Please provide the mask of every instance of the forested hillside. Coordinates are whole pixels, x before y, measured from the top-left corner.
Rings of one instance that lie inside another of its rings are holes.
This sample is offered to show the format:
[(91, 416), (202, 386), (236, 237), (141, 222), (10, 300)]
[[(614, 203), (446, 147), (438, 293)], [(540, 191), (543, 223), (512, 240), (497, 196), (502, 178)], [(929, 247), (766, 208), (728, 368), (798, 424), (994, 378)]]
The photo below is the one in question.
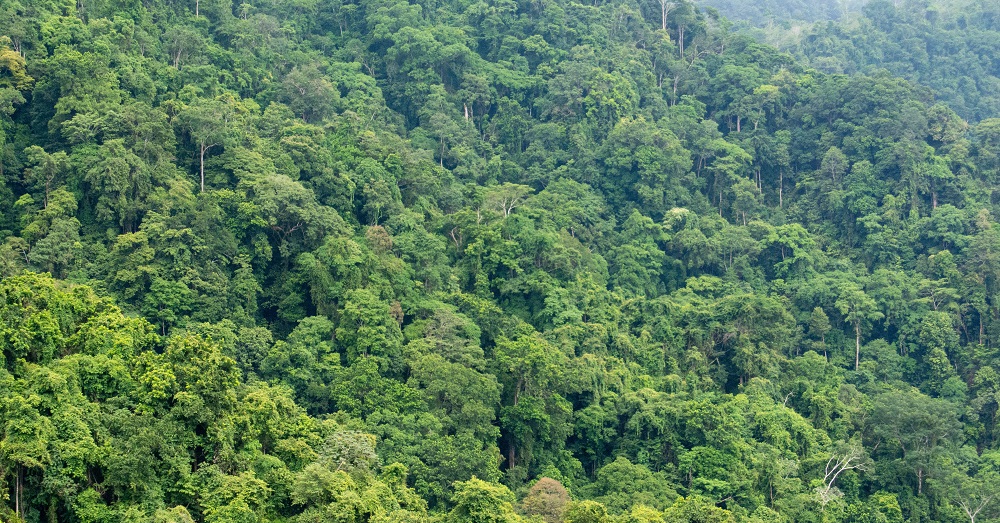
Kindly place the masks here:
[[(621, 0), (268, 0), (239, 4), (216, 0), (0, 0), (0, 520), (7, 522), (392, 522), (493, 523), (986, 522), (1000, 514), (1000, 122), (978, 71), (991, 68), (989, 40), (954, 69), (928, 68), (982, 98), (970, 105), (877, 69), (837, 75), (728, 30), (728, 22), (689, 3)], [(862, 29), (837, 41), (888, 54), (877, 33)], [(967, 25), (997, 24), (985, 7)]]
[(860, 10), (867, 0), (697, 0), (695, 4), (716, 9), (735, 24), (757, 26), (788, 26), (793, 22), (819, 22), (845, 19)]
[(788, 43), (787, 48), (811, 66), (823, 72), (854, 74), (860, 72), (869, 74), (882, 69), (933, 89), (937, 98), (945, 102), (962, 117), (973, 122), (996, 117), (1000, 112), (1000, 3), (989, 0), (910, 0), (903, 2), (873, 0), (863, 7), (859, 16), (838, 23), (830, 22), (816, 24), (793, 36), (779, 30), (771, 33), (775, 38)]

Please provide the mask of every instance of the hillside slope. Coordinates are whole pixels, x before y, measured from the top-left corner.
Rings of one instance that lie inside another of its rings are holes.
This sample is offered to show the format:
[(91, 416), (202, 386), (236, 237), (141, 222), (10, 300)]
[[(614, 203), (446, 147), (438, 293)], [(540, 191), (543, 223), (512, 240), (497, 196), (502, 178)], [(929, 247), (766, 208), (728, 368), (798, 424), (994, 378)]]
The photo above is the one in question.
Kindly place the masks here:
[(869, 74), (881, 69), (932, 89), (937, 99), (946, 103), (962, 117), (974, 123), (997, 116), (1000, 112), (1000, 43), (1000, 7), (994, 2), (975, 0), (942, 0), (935, 2), (910, 1), (893, 3), (886, 0), (877, 0), (866, 4), (858, 17), (839, 23), (818, 23), (792, 38), (785, 34), (783, 47), (817, 69), (826, 73)]
[(971, 126), (927, 89), (884, 71), (830, 75), (739, 33), (688, 3), (538, 1), (276, 0), (231, 5), (217, 0), (5, 1), (0, 10), (0, 517), (6, 521), (358, 521), (754, 521), (962, 521), (969, 506), (985, 521), (1000, 505), (990, 495), (1000, 484), (998, 408), (1000, 321), (1000, 124), (986, 116)]

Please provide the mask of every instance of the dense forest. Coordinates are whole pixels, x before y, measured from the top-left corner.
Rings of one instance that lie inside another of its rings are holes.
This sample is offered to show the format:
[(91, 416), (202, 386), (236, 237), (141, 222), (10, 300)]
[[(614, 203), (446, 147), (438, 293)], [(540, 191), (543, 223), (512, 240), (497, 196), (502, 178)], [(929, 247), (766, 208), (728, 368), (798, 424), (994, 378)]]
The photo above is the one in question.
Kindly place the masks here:
[(716, 9), (738, 26), (779, 26), (789, 30), (794, 23), (845, 20), (858, 11), (868, 0), (695, 0), (695, 5)]
[(871, 2), (859, 17), (812, 26), (785, 52), (738, 31), (716, 11), (680, 0), (274, 0), (0, 0), (0, 522), (652, 523), (988, 522), (1000, 517), (1000, 99), (997, 95), (1000, 7), (984, 0), (939, 15), (926, 1)]
[(886, 0), (874, 0), (865, 5), (858, 16), (840, 23), (829, 22), (819, 23), (795, 33), (780, 30), (770, 32), (774, 41), (783, 43), (780, 48), (790, 51), (804, 63), (824, 73), (872, 74), (881, 69), (932, 89), (938, 99), (944, 101), (961, 117), (973, 123), (1000, 115), (1000, 7), (1000, 3), (990, 0), (965, 0), (909, 1), (896, 6)]

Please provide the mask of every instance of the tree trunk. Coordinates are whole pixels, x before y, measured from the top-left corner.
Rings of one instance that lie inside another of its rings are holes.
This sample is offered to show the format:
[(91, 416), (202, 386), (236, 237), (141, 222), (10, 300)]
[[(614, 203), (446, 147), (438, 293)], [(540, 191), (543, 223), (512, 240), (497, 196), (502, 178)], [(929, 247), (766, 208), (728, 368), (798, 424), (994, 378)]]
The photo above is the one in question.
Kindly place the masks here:
[(196, 0), (196, 17), (200, 16), (199, 15), (200, 5), (200, 0)]
[(855, 367), (855, 371), (858, 371), (859, 367), (860, 343), (860, 322), (855, 322), (856, 340), (856, 354)]
[(684, 32), (685, 28), (682, 24), (678, 24), (678, 43), (680, 58), (684, 60)]
[(23, 476), (22, 467), (19, 463), (16, 468), (15, 481), (15, 514), (19, 519), (21, 516), (21, 500), (23, 487), (22, 486)]
[(200, 192), (204, 193), (205, 187), (204, 164), (204, 158), (207, 147), (203, 142), (200, 146)]

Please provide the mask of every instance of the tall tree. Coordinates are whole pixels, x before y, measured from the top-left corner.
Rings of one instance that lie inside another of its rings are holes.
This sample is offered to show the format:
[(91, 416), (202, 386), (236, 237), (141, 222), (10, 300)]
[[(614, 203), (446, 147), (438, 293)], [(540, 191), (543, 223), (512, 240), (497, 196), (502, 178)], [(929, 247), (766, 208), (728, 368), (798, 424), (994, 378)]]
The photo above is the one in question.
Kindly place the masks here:
[(224, 147), (238, 138), (240, 131), (237, 119), (238, 114), (235, 102), (231, 97), (222, 97), (214, 99), (196, 98), (180, 110), (175, 118), (176, 123), (187, 132), (197, 148), (200, 186), (200, 192), (205, 192), (205, 157), (207, 152), (216, 147)]
[(855, 370), (859, 370), (862, 330), (873, 322), (885, 317), (878, 309), (875, 300), (868, 296), (860, 286), (853, 282), (847, 282), (841, 286), (835, 307), (844, 315), (844, 320), (852, 325), (854, 331), (856, 344), (855, 363)]

